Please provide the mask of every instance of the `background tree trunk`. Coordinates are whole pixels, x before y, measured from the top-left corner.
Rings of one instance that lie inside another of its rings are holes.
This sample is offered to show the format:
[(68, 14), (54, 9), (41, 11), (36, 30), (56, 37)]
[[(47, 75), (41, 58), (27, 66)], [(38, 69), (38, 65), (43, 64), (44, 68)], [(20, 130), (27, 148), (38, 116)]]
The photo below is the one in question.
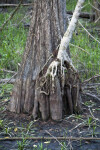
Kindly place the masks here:
[(95, 21), (100, 23), (100, 2), (97, 0), (93, 0), (93, 6), (96, 8), (93, 8), (93, 12), (95, 12)]

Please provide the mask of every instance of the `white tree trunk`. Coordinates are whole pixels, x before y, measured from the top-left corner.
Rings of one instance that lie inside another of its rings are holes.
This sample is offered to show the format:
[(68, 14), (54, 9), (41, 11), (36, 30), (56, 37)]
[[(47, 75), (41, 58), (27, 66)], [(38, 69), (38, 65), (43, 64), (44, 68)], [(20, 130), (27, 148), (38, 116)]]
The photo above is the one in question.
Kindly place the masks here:
[(72, 63), (71, 60), (66, 52), (67, 49), (69, 45), (69, 43), (72, 37), (72, 35), (76, 27), (76, 24), (78, 20), (82, 7), (83, 4), (85, 0), (78, 0), (78, 3), (77, 4), (74, 12), (70, 23), (67, 30), (64, 35), (61, 41), (58, 53), (57, 58), (61, 60), (62, 62), (67, 61), (70, 63)]
[[(61, 69), (62, 71), (62, 66), (64, 63), (65, 62), (66, 62), (72, 67), (75, 72), (76, 70), (73, 64), (72, 65), (72, 61), (67, 52), (67, 49), (71, 40), (72, 36), (73, 33), (76, 27), (77, 22), (82, 8), (82, 6), (85, 1), (86, 0), (78, 0), (76, 7), (71, 20), (66, 32), (65, 33), (62, 39), (61, 40), (61, 41), (57, 57), (57, 59), (59, 59), (61, 63)], [(58, 61), (53, 61), (55, 62), (52, 62), (47, 71), (47, 75), (48, 73), (49, 75), (51, 71), (51, 75), (54, 79), (55, 76), (57, 71), (57, 69), (55, 69), (55, 71), (54, 72), (54, 68), (57, 68), (57, 67), (59, 63)], [(52, 68), (52, 72), (51, 70), (50, 72), (51, 69), (49, 68)]]

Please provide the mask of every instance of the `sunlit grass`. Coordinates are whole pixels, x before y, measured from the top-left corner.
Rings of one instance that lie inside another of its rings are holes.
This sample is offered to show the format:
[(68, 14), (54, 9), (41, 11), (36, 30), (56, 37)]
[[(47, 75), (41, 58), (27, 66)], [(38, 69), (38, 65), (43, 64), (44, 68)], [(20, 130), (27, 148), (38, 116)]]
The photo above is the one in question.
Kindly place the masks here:
[[(0, 35), (0, 68), (5, 68), (11, 70), (17, 70), (18, 63), (21, 61), (21, 56), (24, 50), (27, 36), (27, 31), (29, 30), (25, 29), (24, 28), (24, 27), (21, 23), (18, 27), (17, 24), (22, 18), (23, 16), (23, 14), (17, 13), (12, 20), (10, 20), (8, 24), (6, 26), (2, 31)], [(0, 26), (2, 26), (2, 25), (7, 18), (9, 18), (9, 14), (7, 13), (3, 13), (5, 14), (0, 14)]]
[[(66, 0), (66, 4), (67, 10), (71, 10), (74, 11), (76, 5), (78, 0)], [(91, 12), (92, 9), (90, 5), (89, 6), (89, 1), (92, 5), (92, 0), (86, 0), (84, 3), (84, 5), (82, 11), (89, 12)]]
[[(78, 69), (81, 75), (84, 79), (87, 78), (88, 78), (96, 74), (99, 74), (100, 70), (100, 44), (89, 36), (83, 29), (83, 28), (78, 25), (77, 30), (76, 28), (77, 32), (77, 36), (74, 32), (73, 38), (71, 43), (73, 43), (73, 44), (78, 46), (84, 49), (86, 52), (84, 52), (81, 50), (75, 47), (70, 46), (70, 48), (72, 56), (73, 61)], [(97, 32), (95, 31), (95, 27), (94, 30), (91, 34), (97, 39), (99, 40), (99, 36)], [(91, 33), (92, 29), (92, 27), (88, 22), (88, 28)], [(87, 29), (87, 23), (84, 22), (84, 25)], [(86, 51), (87, 52), (89, 53), (87, 55)]]

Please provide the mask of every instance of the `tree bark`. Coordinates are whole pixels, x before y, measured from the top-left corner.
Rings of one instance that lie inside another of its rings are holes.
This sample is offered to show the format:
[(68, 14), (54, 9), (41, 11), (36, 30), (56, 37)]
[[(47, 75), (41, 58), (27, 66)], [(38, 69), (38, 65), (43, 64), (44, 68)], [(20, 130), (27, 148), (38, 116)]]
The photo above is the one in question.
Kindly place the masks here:
[(100, 2), (97, 0), (93, 0), (93, 6), (94, 6), (93, 10), (95, 13), (95, 22), (99, 22), (100, 24)]
[[(76, 20), (72, 19), (73, 26), (73, 30), (70, 30), (70, 25), (67, 32), (65, 34), (66, 28), (66, 0), (51, 0), (53, 1), (45, 0), (38, 0), (34, 1), (32, 18), (29, 32), (25, 50), (23, 57), (21, 68), (20, 68), (13, 91), (11, 101), (9, 105), (9, 110), (13, 112), (20, 113), (28, 113), (32, 114), (35, 119), (39, 116), (41, 116), (43, 120), (48, 120), (46, 119), (51, 118), (54, 120), (61, 120), (65, 114), (71, 114), (80, 110), (79, 97), (80, 97), (79, 90), (80, 89), (78, 72), (76, 70), (69, 56), (68, 46), (74, 29), (81, 9), (81, 5), (78, 5), (76, 10), (78, 11), (74, 13), (75, 19)], [(59, 51), (56, 50), (60, 43)], [(79, 3), (83, 2), (85, 0), (79, 0)], [(54, 56), (51, 58), (51, 54)]]
[[(38, 1), (34, 1), (32, 18), (27, 40), (25, 51), (23, 55), (22, 64), (17, 77), (16, 82), (14, 87), (10, 105), (9, 108), (11, 111), (19, 113), (24, 112), (30, 113), (29, 112), (33, 110), (35, 95), (36, 83), (36, 79), (40, 71), (52, 53), (54, 51), (55, 51), (60, 42), (61, 38), (66, 30), (66, 0), (55, 0), (51, 1), (47, 0), (36, 0)], [(50, 60), (49, 64), (52, 60)]]

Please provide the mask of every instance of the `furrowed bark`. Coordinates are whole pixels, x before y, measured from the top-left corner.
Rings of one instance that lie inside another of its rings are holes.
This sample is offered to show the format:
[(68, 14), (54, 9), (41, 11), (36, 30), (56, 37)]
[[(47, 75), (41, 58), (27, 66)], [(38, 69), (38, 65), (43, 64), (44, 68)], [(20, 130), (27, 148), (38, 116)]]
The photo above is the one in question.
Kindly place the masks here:
[[(76, 112), (80, 111), (79, 94), (80, 87), (79, 86), (79, 77), (77, 71), (72, 63), (72, 61), (68, 54), (67, 50), (69, 45), (69, 43), (72, 37), (73, 31), (75, 30), (76, 24), (78, 20), (84, 0), (79, 0), (77, 4), (70, 23), (68, 28), (63, 37), (61, 41), (57, 57), (57, 60), (53, 61), (48, 68), (46, 73), (46, 77), (45, 78), (48, 76), (50, 76), (51, 80), (50, 97), (50, 111), (51, 109), (50, 115), (52, 119), (56, 120), (60, 120), (62, 119), (63, 109), (62, 104), (63, 106), (63, 101), (67, 102), (65, 110), (65, 112), (68, 107), (70, 113)], [(64, 97), (63, 92), (67, 94), (66, 95), (67, 99)], [(67, 69), (67, 75), (65, 72)], [(67, 87), (65, 92), (65, 87)], [(66, 100), (63, 100), (63, 96), (64, 98)], [(58, 73), (59, 71), (60, 73), (60, 74)], [(67, 81), (66, 79), (67, 77)]]
[[(80, 100), (79, 101), (80, 93), (79, 76), (77, 71), (72, 63), (72, 61), (69, 56), (68, 47), (80, 13), (82, 5), (85, 0), (79, 0), (77, 4), (76, 8), (71, 21), (66, 32), (66, 0), (56, 0), (48, 1), (42, 0), (34, 1), (34, 9), (30, 28), (29, 32), (29, 36), (27, 41), (26, 48), (24, 54), (22, 63), (22, 67), (20, 68), (19, 72), (13, 92), (12, 98), (9, 109), (12, 111), (19, 113), (31, 113), (34, 118), (40, 117), (44, 120), (51, 118), (56, 121), (60, 120), (67, 114), (71, 114), (74, 112), (79, 112)], [(55, 56), (49, 60), (50, 55), (54, 52), (58, 46), (60, 42), (60, 45), (57, 56)], [(62, 35), (64, 37), (61, 39)]]

